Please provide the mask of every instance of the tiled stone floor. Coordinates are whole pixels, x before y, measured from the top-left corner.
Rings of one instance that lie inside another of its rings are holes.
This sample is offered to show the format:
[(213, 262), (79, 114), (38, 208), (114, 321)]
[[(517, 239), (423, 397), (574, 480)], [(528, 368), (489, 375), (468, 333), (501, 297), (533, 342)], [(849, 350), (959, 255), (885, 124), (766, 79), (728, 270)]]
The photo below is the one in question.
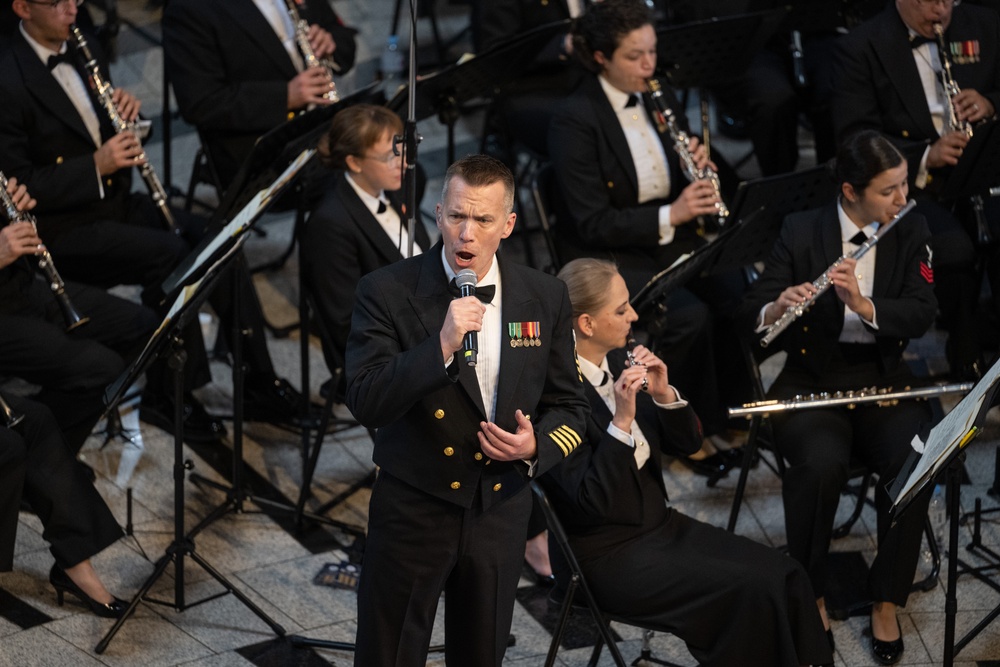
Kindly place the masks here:
[[(52, 562), (35, 516), (22, 512), (14, 572), (0, 575), (0, 666), (107, 665), (175, 665), (236, 667), (242, 665), (351, 665), (350, 652), (296, 648), (275, 640), (274, 633), (231, 594), (176, 611), (175, 568), (171, 566), (153, 589), (168, 605), (142, 604), (101, 656), (93, 648), (112, 625), (71, 604), (59, 608), (46, 576)], [(300, 535), (282, 513), (262, 514), (258, 505), (248, 500), (242, 513), (231, 512), (196, 535), (196, 552), (289, 632), (341, 642), (353, 641), (356, 615), (354, 593), (312, 584), (322, 565), (340, 558), (331, 551), (351, 543), (348, 535), (335, 529), (317, 528)], [(125, 486), (114, 483), (123, 445), (91, 438), (82, 456), (98, 473), (97, 486), (123, 525), (131, 523), (133, 533), (95, 558), (96, 567), (119, 597), (133, 597), (173, 538), (173, 442), (165, 433), (143, 424), (145, 448), (129, 483), (134, 501), (128, 516)], [(301, 465), (298, 435), (263, 424), (246, 424), (244, 448), (250, 488), (259, 498), (296, 499)], [(315, 476), (313, 508), (348, 488), (371, 472), (371, 443), (366, 431), (356, 428), (329, 436)], [(900, 617), (907, 646), (902, 665), (935, 665), (942, 661), (945, 596), (944, 580), (931, 591), (914, 594)], [(159, 116), (162, 53), (136, 31), (125, 26), (119, 40), (121, 56), (112, 69), (115, 83), (140, 95), (149, 116)], [(391, 20), (390, 0), (336, 1), (334, 5), (348, 23), (361, 29), (358, 67), (338, 85), (347, 92), (370, 80)], [(753, 470), (737, 532), (776, 547), (785, 543), (779, 481), (763, 466)], [(546, 617), (545, 593), (523, 580), (512, 631), (517, 643), (507, 651), (506, 665), (541, 665), (550, 640), (551, 614)], [(681, 511), (717, 525), (725, 525), (735, 488), (734, 475), (712, 488), (675, 462), (664, 473), (673, 502)], [(962, 488), (962, 508), (967, 512), (980, 497), (988, 508), (998, 503), (986, 493), (994, 481), (994, 462), (1000, 439), (1000, 420), (994, 411), (982, 436), (968, 450), (967, 470), (972, 483)], [(297, 263), (294, 253), (282, 270), (255, 276), (270, 323), (280, 325), (296, 321)], [(957, 617), (960, 636), (1000, 603), (1000, 593), (968, 576), (959, 579)], [(834, 622), (838, 667), (871, 665), (865, 616)], [(423, 207), (433, 207), (445, 161), (445, 129), (433, 118), (420, 122), (422, 160), (431, 179)], [(253, 266), (280, 254), (292, 233), (289, 215), (266, 215), (261, 224), (268, 237), (251, 239), (247, 249)], [(959, 665), (1000, 665), (1000, 629), (993, 624), (959, 654)], [(226, 500), (223, 494), (210, 486), (189, 482), (184, 485), (187, 529)], [(198, 139), (179, 121), (174, 123), (172, 182), (185, 186)], [(184, 448), (197, 474), (222, 483), (229, 477), (229, 451), (201, 448)], [(874, 548), (874, 513), (867, 508), (849, 536), (836, 542), (834, 549), (871, 558)], [(193, 561), (185, 558), (183, 600), (188, 606), (222, 589)], [(286, 339), (269, 338), (269, 345), (279, 371), (298, 385), (300, 359), (297, 333)], [(221, 414), (231, 411), (230, 367), (213, 363), (214, 382), (200, 392), (209, 408)], [(574, 667), (586, 664), (591, 639), (586, 621), (578, 620), (559, 655), (559, 665)], [(361, 488), (330, 514), (334, 519), (353, 525), (365, 525), (368, 493)], [(120, 0), (120, 13), (153, 36), (158, 35), (157, 14), (136, 0)], [(942, 371), (942, 336), (931, 333), (911, 348), (933, 373)], [(686, 664), (694, 663), (676, 637), (656, 635), (652, 644), (655, 655)], [(458, 122), (458, 155), (476, 150), (477, 116)], [(441, 3), (442, 33), (456, 34), (465, 22), (465, 9)], [(316, 341), (312, 341), (309, 362), (313, 397), (327, 374)], [(638, 655), (642, 635), (632, 627), (616, 626), (627, 661)], [(717, 141), (720, 151), (736, 159), (746, 151), (746, 143)], [(983, 530), (984, 544), (1000, 545), (1000, 526), (988, 521)], [(962, 559), (977, 562), (964, 548), (972, 532), (965, 525), (961, 531)], [(158, 140), (147, 151), (159, 168), (163, 146)], [(428, 21), (419, 21), (421, 44), (431, 41)], [(803, 164), (812, 160), (808, 142), (803, 147)], [(429, 665), (443, 665), (443, 659), (432, 654)], [(741, 175), (754, 176), (752, 161)], [(851, 506), (845, 499), (840, 511), (846, 516)], [(204, 319), (210, 334), (215, 321)], [(605, 651), (601, 665), (612, 664)], [(439, 627), (434, 642), (444, 639)]]

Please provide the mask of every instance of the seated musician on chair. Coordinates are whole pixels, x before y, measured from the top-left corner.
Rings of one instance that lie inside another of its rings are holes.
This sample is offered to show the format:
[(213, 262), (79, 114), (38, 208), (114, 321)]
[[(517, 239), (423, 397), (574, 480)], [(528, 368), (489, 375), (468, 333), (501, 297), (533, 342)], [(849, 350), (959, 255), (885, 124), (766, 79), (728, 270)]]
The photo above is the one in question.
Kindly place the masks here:
[[(326, 166), (337, 171), (335, 183), (312, 210), (300, 241), (302, 268), (324, 332), (324, 355), (331, 373), (343, 366), (357, 283), (363, 275), (401, 259), (409, 253), (407, 222), (399, 195), (402, 182), (403, 161), (394, 151), (394, 136), (403, 134), (402, 123), (398, 116), (384, 107), (358, 103), (337, 113), (319, 147), (321, 159)], [(413, 255), (430, 249), (428, 235), (418, 216), (415, 233)], [(337, 392), (342, 396), (344, 388), (342, 380)]]
[[(657, 64), (657, 40), (652, 13), (642, 0), (608, 0), (590, 5), (574, 26), (574, 54), (592, 74), (555, 111), (549, 136), (549, 148), (559, 196), (554, 204), (560, 253), (564, 258), (596, 257), (615, 261), (631, 292), (636, 294), (653, 276), (706, 243), (698, 233), (698, 217), (717, 215), (719, 199), (708, 179), (691, 181), (681, 164), (670, 134), (655, 123), (650, 95), (643, 95)], [(724, 385), (719, 384), (718, 351), (736, 346), (715, 345), (733, 327), (718, 328), (714, 317), (732, 313), (743, 286), (738, 275), (735, 281), (699, 280), (672, 292), (665, 303), (670, 315), (654, 342), (673, 372), (675, 381), (692, 399), (708, 435), (724, 434), (726, 424), (719, 391), (734, 384), (731, 369), (726, 373)], [(680, 459), (712, 479), (732, 465), (734, 459), (714, 454), (707, 440), (704, 451), (716, 472), (685, 458)], [(684, 147), (699, 170), (709, 166), (708, 156), (695, 138)], [(678, 101), (670, 90), (664, 87), (662, 100), (676, 112), (681, 130), (687, 127)]]
[[(631, 325), (638, 317), (629, 304), (629, 291), (613, 263), (585, 258), (572, 261), (558, 273), (569, 289), (580, 365), (591, 410), (584, 444), (540, 480), (568, 533), (570, 543), (600, 608), (605, 612), (625, 617), (652, 629), (660, 628), (681, 638), (701, 666), (788, 667), (799, 665), (832, 663), (832, 654), (819, 617), (812, 604), (814, 595), (801, 565), (772, 548), (692, 519), (667, 506), (660, 458), (664, 452), (687, 454), (697, 450), (702, 436), (692, 408), (670, 383), (666, 365), (643, 345), (634, 348), (635, 363), (625, 364), (623, 350)], [(567, 575), (552, 552), (557, 580)]]
[[(882, 664), (894, 664), (904, 651), (895, 609), (906, 603), (916, 569), (928, 499), (925, 493), (889, 526), (891, 500), (884, 485), (895, 478), (911, 450), (910, 443), (920, 423), (931, 418), (927, 403), (904, 400), (890, 407), (865, 406), (812, 409), (774, 415), (773, 423), (777, 449), (789, 463), (782, 482), (789, 553), (807, 569), (826, 628), (830, 627), (825, 608), (827, 554), (840, 493), (846, 483), (851, 457), (859, 458), (881, 479), (876, 492), (879, 549), (870, 571), (872, 652)], [(901, 360), (908, 339), (921, 336), (934, 320), (936, 304), (928, 247), (930, 236), (925, 219), (916, 212), (906, 215), (860, 259), (847, 258), (829, 271), (833, 286), (776, 339), (789, 357), (769, 393), (777, 398), (878, 386), (900, 388), (913, 384), (913, 377)], [(822, 208), (787, 217), (762, 276), (749, 293), (743, 310), (747, 321), (756, 320), (759, 333), (816, 292), (813, 281), (843, 255), (850, 255), (864, 239), (894, 218), (907, 201), (907, 164), (900, 152), (881, 134), (866, 130), (848, 139), (837, 153), (835, 175), (841, 191), (838, 200)]]

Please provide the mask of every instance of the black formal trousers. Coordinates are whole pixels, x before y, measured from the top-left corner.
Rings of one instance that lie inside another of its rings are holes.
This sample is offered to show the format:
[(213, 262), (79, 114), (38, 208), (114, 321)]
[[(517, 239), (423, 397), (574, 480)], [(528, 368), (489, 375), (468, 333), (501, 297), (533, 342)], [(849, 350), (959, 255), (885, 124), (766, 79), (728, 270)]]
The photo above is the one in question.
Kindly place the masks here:
[[(850, 410), (842, 407), (773, 414), (776, 445), (787, 463), (782, 489), (789, 554), (805, 566), (817, 597), (823, 597), (827, 588), (828, 553), (839, 501), (853, 460), (858, 460), (879, 477), (875, 490), (878, 550), (870, 569), (868, 584), (871, 599), (905, 606), (915, 574), (930, 493), (923, 493), (900, 514), (890, 528), (889, 511), (893, 502), (886, 490), (913, 450), (910, 443), (920, 424), (931, 420), (930, 409), (925, 401), (902, 401), (897, 405), (882, 408), (869, 403)], [(900, 389), (915, 382), (905, 366), (888, 375), (881, 374), (875, 360), (852, 363), (842, 359), (820, 380), (797, 368), (783, 370), (769, 394), (782, 399), (822, 391), (835, 392), (874, 386)]]
[[(671, 633), (683, 640), (700, 665), (708, 667), (792, 667), (833, 661), (806, 572), (796, 561), (769, 547), (690, 518), (668, 506), (661, 465), (662, 453), (688, 454), (697, 449), (702, 438), (692, 408), (658, 409), (645, 393), (637, 397), (636, 420), (649, 444), (650, 458), (638, 469), (632, 448), (606, 432), (613, 415), (589, 382), (585, 388), (592, 408), (585, 442), (575, 453), (541, 480), (569, 536), (569, 541), (601, 609)], [(558, 549), (551, 547), (550, 556), (559, 585), (564, 586), (570, 575)], [(612, 374), (618, 374), (623, 364), (609, 357)]]
[(138, 352), (156, 327), (158, 320), (150, 310), (140, 305), (112, 296), (97, 288), (70, 282), (66, 284), (66, 291), (77, 310), (90, 318), (89, 322), (69, 332), (65, 332), (65, 321), (47, 285), (39, 278), (32, 278), (15, 294), (6, 293), (0, 308), (0, 369), (4, 374), (19, 377), (42, 387), (36, 398), (52, 411), (72, 451), (79, 451), (104, 409), (103, 395), (105, 387), (119, 377), (126, 365)]
[(441, 590), (445, 595), (446, 664), (453, 665), (501, 665), (507, 647), (531, 506), (531, 493), (526, 487), (504, 502), (485, 510), (477, 503), (467, 508), (430, 496), (381, 470), (372, 491), (366, 551), (358, 594), (358, 614), (370, 622), (359, 623), (355, 664), (370, 666), (422, 667), (425, 663)]
[(19, 433), (9, 428), (0, 426), (0, 572), (12, 571), (16, 534), (18, 525), (20, 504), (24, 480), (27, 453), (27, 446)]
[[(43, 534), (58, 565), (64, 569), (74, 566), (98, 553), (119, 539), (123, 532), (106, 504), (60, 435), (53, 414), (45, 407), (33, 401), (8, 396), (8, 401), (14, 410), (25, 415), (25, 419), (12, 430), (0, 427), (0, 457), (4, 457), (3, 451), (24, 451), (23, 478), (23, 496), (42, 523)], [(16, 518), (20, 499), (5, 492), (4, 505), (0, 507), (0, 517), (7, 517), (12, 512)], [(0, 550), (0, 571), (9, 570), (11, 563), (5, 561)], [(13, 509), (5, 503), (16, 500)]]

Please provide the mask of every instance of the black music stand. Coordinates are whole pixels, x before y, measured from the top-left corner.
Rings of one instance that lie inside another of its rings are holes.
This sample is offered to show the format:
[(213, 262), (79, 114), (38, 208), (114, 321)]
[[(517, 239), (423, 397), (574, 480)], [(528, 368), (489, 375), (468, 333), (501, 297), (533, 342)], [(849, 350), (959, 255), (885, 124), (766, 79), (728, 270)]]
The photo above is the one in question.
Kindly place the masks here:
[(671, 86), (677, 89), (697, 88), (700, 102), (703, 141), (707, 151), (710, 147), (708, 124), (708, 99), (704, 89), (730, 83), (745, 72), (754, 54), (758, 52), (778, 27), (787, 11), (784, 7), (771, 10), (710, 19), (657, 29), (657, 47), (658, 69), (664, 72)]
[(928, 488), (942, 472), (946, 470), (946, 503), (949, 520), (948, 579), (946, 598), (943, 666), (950, 667), (954, 664), (954, 656), (987, 626), (1000, 615), (1000, 604), (959, 641), (954, 640), (957, 609), (957, 578), (962, 574), (970, 574), (1000, 592), (1000, 586), (983, 575), (983, 571), (1000, 569), (1000, 554), (981, 545), (977, 546), (993, 559), (994, 563), (985, 567), (975, 568), (958, 559), (960, 489), (964, 449), (982, 430), (988, 410), (995, 404), (1000, 386), (1000, 362), (994, 364), (973, 389), (925, 438), (923, 454), (912, 453), (898, 479), (890, 483), (887, 491), (894, 500), (891, 516), (895, 519), (917, 496)]
[[(314, 157), (319, 138), (327, 132), (330, 120), (340, 110), (356, 103), (370, 99), (374, 86), (369, 87), (335, 104), (305, 113), (266, 134), (258, 140), (210, 222), (210, 232), (194, 250), (163, 283), (163, 292), (169, 293), (196, 279), (205, 261), (225, 251), (235, 238), (242, 238), (264, 211), (293, 181)], [(304, 513), (292, 503), (251, 494), (243, 485), (243, 375), (241, 331), (234, 331), (233, 383), (234, 425), (232, 459), (232, 485), (225, 486), (196, 474), (191, 475), (191, 480), (226, 492), (226, 500), (191, 530), (192, 536), (230, 512), (242, 513), (247, 499), (269, 508), (295, 515), (299, 523), (302, 516), (337, 528), (356, 537), (364, 536), (364, 528), (312, 513)], [(308, 335), (302, 334), (300, 351), (303, 381), (301, 438), (304, 478), (310, 442), (308, 364), (309, 344)], [(239, 299), (238, 291), (234, 290), (233, 300)], [(235, 206), (243, 206), (238, 212), (233, 213)], [(226, 222), (225, 215), (232, 215), (232, 219)]]
[[(104, 392), (108, 412), (114, 410), (126, 391), (154, 360), (164, 355), (169, 355), (168, 366), (174, 371), (174, 538), (154, 568), (153, 572), (132, 599), (127, 609), (95, 647), (95, 652), (101, 654), (124, 624), (136, 610), (140, 601), (162, 604), (182, 611), (229, 593), (235, 595), (240, 602), (258, 616), (280, 637), (285, 636), (285, 629), (271, 618), (251, 600), (196, 552), (192, 534), (185, 534), (184, 501), (184, 471), (189, 468), (183, 454), (183, 368), (186, 356), (181, 335), (184, 326), (197, 316), (198, 310), (214, 287), (217, 277), (240, 253), (245, 235), (237, 238), (220, 257), (204, 268), (202, 277), (186, 285), (177, 296), (164, 319), (146, 346), (125, 372)], [(189, 557), (225, 588), (225, 592), (212, 595), (192, 603), (186, 602), (184, 586), (184, 557)], [(174, 600), (170, 602), (146, 597), (152, 587), (165, 572), (169, 563), (174, 563)]]
[(715, 265), (719, 269), (730, 267), (745, 267), (766, 260), (779, 235), (782, 222), (789, 214), (820, 207), (836, 199), (838, 189), (825, 164), (805, 170), (741, 182), (734, 197), (732, 206), (733, 216), (738, 222), (759, 210), (755, 225), (739, 224), (733, 227), (736, 238), (727, 244)]
[[(439, 120), (447, 126), (447, 157), (449, 166), (455, 161), (455, 125), (461, 115), (461, 105), (472, 100), (492, 97), (501, 86), (514, 80), (533, 63), (536, 57), (556, 34), (567, 31), (569, 21), (561, 21), (534, 28), (467, 60), (446, 67), (417, 81), (416, 90), (415, 120), (420, 120), (437, 113)], [(397, 113), (403, 112), (409, 96), (409, 85), (402, 87), (386, 105)]]

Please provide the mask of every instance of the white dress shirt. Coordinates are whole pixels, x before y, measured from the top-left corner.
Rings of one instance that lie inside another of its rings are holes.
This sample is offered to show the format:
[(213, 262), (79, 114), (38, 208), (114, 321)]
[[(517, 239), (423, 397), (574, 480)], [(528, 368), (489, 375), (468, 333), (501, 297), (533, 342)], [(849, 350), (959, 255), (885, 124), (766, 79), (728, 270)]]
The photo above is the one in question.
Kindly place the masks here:
[[(914, 61), (916, 65), (932, 121), (939, 135), (947, 131), (945, 119), (946, 115), (946, 97), (941, 78), (941, 65), (938, 46), (935, 42), (927, 42), (912, 50)], [(928, 172), (926, 164), (930, 148), (928, 145), (922, 156), (915, 180), (915, 185), (919, 188), (926, 188)], [(908, 31), (911, 39), (918, 34), (910, 28)]]
[[(878, 330), (874, 304), (872, 303), (873, 313), (872, 321), (864, 320), (861, 316), (844, 305), (844, 325), (838, 340), (845, 343), (875, 343), (875, 335), (866, 329), (865, 323)], [(843, 209), (842, 203), (838, 201), (838, 217), (841, 231), (843, 255), (852, 254), (859, 246), (849, 241), (861, 230), (869, 239), (878, 229), (879, 223), (873, 221), (860, 230)], [(877, 249), (875, 244), (857, 262), (855, 272), (859, 287), (860, 294), (871, 302)]]
[[(638, 200), (639, 204), (669, 197), (671, 192), (671, 181), (666, 153), (663, 146), (641, 99), (633, 107), (626, 106), (633, 96), (615, 88), (602, 76), (598, 76), (599, 82), (615, 112), (624, 133), (635, 168), (638, 180)], [(670, 223), (670, 205), (664, 205), (659, 208), (658, 216), (659, 228), (659, 245), (668, 245), (674, 239), (674, 228)]]
[(304, 62), (302, 56), (299, 52), (295, 36), (295, 27), (292, 22), (286, 6), (284, 0), (252, 0), (272, 28), (288, 54), (298, 72), (304, 71)]
[[(387, 200), (384, 191), (380, 192), (378, 197), (374, 197), (364, 190), (355, 182), (350, 173), (346, 173), (346, 179), (366, 207), (372, 214), (391, 242), (400, 252), (403, 257), (407, 257), (408, 241), (408, 231), (401, 223), (400, 216)], [(414, 244), (413, 256), (420, 255), (422, 251), (415, 239)], [(385, 204), (385, 209), (382, 213), (378, 212), (380, 204)], [(419, 220), (416, 224), (421, 224)]]
[[(484, 304), (486, 308), (481, 329), (477, 336), (478, 349), (477, 362), (475, 369), (483, 401), (490, 422), (495, 422), (496, 396), (501, 350), (501, 306), (502, 292), (501, 279), (497, 259), (494, 257), (490, 268), (482, 280), (477, 282), (477, 286), (495, 285), (495, 296), (489, 304)], [(442, 248), (442, 263), (449, 283), (456, 275), (447, 261), (444, 248)], [(451, 359), (445, 365), (450, 365)]]

